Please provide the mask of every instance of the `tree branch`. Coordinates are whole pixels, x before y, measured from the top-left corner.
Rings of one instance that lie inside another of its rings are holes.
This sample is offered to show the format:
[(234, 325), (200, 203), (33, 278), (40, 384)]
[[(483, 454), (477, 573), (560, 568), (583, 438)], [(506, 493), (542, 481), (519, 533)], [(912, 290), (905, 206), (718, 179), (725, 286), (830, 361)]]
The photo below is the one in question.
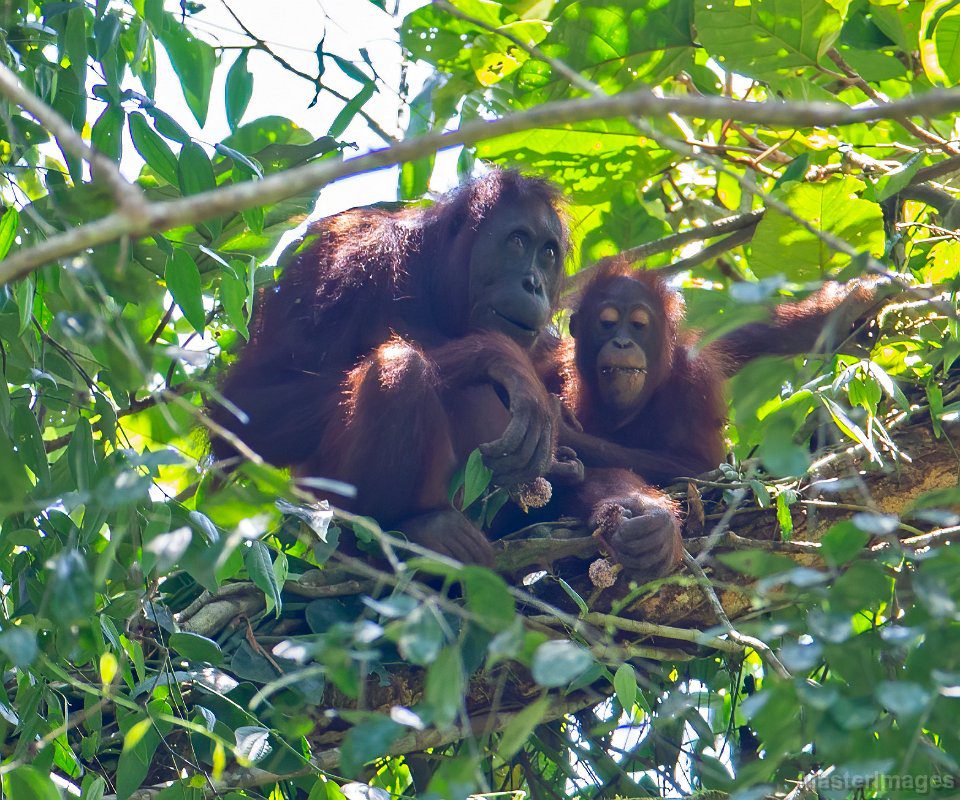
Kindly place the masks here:
[(341, 162), (318, 161), (269, 176), (258, 182), (246, 182), (170, 201), (148, 204), (142, 214), (116, 213), (71, 230), (7, 257), (0, 267), (0, 285), (25, 276), (39, 266), (128, 235), (134, 236), (200, 222), (217, 216), (275, 202), (350, 176), (416, 159), (436, 151), (540, 127), (616, 117), (661, 117), (678, 114), (704, 119), (727, 118), (760, 124), (811, 127), (825, 127), (886, 119), (902, 119), (919, 113), (938, 114), (960, 109), (960, 90), (935, 90), (881, 107), (851, 107), (838, 103), (751, 103), (719, 97), (658, 97), (646, 89), (611, 96), (589, 97), (554, 102), (494, 120), (477, 120), (451, 132), (433, 132)]
[(692, 557), (688, 551), (684, 550), (684, 563), (693, 573), (704, 592), (720, 623), (732, 641), (746, 647), (754, 649), (771, 669), (782, 678), (790, 680), (792, 676), (773, 651), (766, 643), (757, 638), (740, 633), (733, 625), (726, 613), (709, 579), (696, 559)]
[[(831, 48), (827, 54), (848, 78), (871, 100), (879, 105), (890, 101), (878, 92), (844, 60), (836, 48)], [(925, 129), (908, 119), (900, 120), (904, 128), (914, 134), (919, 139), (934, 145), (952, 155), (956, 155), (958, 151), (957, 145), (944, 139), (935, 133)]]
[(136, 217), (143, 213), (147, 205), (146, 199), (138, 186), (127, 181), (120, 172), (118, 166), (110, 159), (86, 143), (78, 132), (56, 111), (27, 89), (7, 66), (0, 62), (0, 94), (30, 114), (55, 137), (62, 150), (88, 163), (94, 177), (100, 174), (113, 190), (115, 198), (123, 213)]

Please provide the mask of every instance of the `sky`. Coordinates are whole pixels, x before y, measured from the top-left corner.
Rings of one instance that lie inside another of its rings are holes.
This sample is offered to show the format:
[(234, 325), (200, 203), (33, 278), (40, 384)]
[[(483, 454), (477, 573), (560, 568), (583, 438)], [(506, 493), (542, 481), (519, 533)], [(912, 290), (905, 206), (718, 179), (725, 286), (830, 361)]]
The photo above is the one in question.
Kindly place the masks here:
[[(229, 7), (252, 32), (267, 42), (271, 49), (299, 70), (312, 75), (317, 73), (316, 45), (325, 34), (324, 49), (355, 62), (368, 73), (358, 50), (365, 47), (383, 83), (365, 108), (391, 136), (403, 137), (403, 101), (397, 92), (401, 78), (401, 54), (397, 28), (404, 15), (424, 4), (424, 0), (386, 0), (389, 11), (399, 6), (397, 15), (386, 13), (368, 0), (230, 0)], [(344, 103), (325, 92), (313, 108), (308, 108), (314, 93), (314, 84), (285, 70), (266, 53), (254, 50), (248, 55), (248, 66), (254, 77), (252, 97), (243, 122), (267, 115), (286, 116), (318, 137), (325, 134)], [(224, 83), (228, 69), (241, 51), (225, 49), (214, 80), (208, 118), (202, 132), (197, 127), (183, 99), (179, 85), (162, 49), (158, 47), (158, 84), (155, 97), (159, 106), (177, 119), (202, 142), (211, 146), (229, 134), (224, 111)], [(324, 216), (359, 205), (396, 199), (397, 169), (393, 168), (346, 179), (321, 190), (315, 216)], [(206, 0), (206, 7), (188, 20), (188, 27), (213, 44), (227, 46), (251, 43), (222, 0)], [(385, 145), (358, 115), (341, 138), (355, 143), (359, 150), (347, 151), (348, 157)], [(357, 82), (344, 75), (329, 58), (323, 81), (350, 98), (361, 88)], [(457, 152), (441, 154), (433, 190), (442, 192), (456, 183), (455, 163)], [(426, 65), (412, 65), (406, 75), (413, 96), (431, 71)], [(179, 0), (165, 0), (168, 11), (179, 13)]]

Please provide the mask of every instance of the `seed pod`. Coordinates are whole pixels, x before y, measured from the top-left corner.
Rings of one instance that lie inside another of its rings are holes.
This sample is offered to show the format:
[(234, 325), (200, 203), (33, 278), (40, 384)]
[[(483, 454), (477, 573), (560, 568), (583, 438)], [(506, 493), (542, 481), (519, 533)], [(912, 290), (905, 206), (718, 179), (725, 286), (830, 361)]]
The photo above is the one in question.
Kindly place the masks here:
[(548, 504), (552, 496), (552, 486), (544, 477), (537, 477), (533, 481), (515, 486), (510, 492), (511, 496), (525, 513), (530, 509), (542, 508)]

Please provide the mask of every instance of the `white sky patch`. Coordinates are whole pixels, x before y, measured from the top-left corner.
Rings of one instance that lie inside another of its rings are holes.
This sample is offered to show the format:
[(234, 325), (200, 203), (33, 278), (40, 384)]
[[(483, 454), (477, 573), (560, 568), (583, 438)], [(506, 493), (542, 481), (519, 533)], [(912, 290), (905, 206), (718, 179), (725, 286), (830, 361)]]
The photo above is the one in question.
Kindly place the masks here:
[[(401, 139), (406, 125), (406, 103), (399, 93), (403, 66), (398, 27), (406, 14), (424, 4), (423, 0), (400, 0), (398, 16), (385, 13), (368, 0), (283, 0), (266, 3), (256, 0), (235, 0), (228, 5), (247, 28), (294, 68), (313, 77), (318, 71), (317, 45), (324, 38), (324, 51), (337, 54), (370, 75), (359, 50), (365, 49), (379, 78), (376, 92), (363, 108), (390, 135)], [(197, 140), (210, 148), (230, 134), (224, 107), (224, 85), (228, 70), (241, 51), (235, 47), (252, 44), (221, 0), (209, 0), (202, 11), (186, 19), (189, 28), (208, 43), (225, 47), (213, 83), (208, 117), (202, 130), (198, 127), (183, 98), (178, 81), (162, 46), (157, 43), (158, 77), (155, 98), (158, 106), (176, 119)], [(250, 50), (247, 65), (253, 77), (253, 93), (242, 123), (270, 115), (285, 116), (317, 137), (325, 135), (344, 102), (323, 91), (314, 107), (309, 107), (315, 91), (313, 84), (285, 69), (264, 51)], [(397, 199), (398, 168), (393, 167), (343, 180), (322, 188), (314, 216), (322, 217), (356, 206)], [(345, 151), (348, 158), (386, 145), (358, 114), (340, 138), (356, 145), (357, 149)], [(361, 85), (347, 76), (329, 57), (325, 59), (324, 84), (348, 97), (354, 97)], [(442, 154), (435, 191), (443, 191), (456, 184), (455, 154)], [(413, 97), (432, 71), (426, 64), (407, 65), (406, 79)], [(139, 158), (132, 158), (124, 167), (129, 178), (139, 169)], [(166, 0), (167, 11), (180, 16), (179, 0)], [(134, 152), (127, 139), (124, 152)]]

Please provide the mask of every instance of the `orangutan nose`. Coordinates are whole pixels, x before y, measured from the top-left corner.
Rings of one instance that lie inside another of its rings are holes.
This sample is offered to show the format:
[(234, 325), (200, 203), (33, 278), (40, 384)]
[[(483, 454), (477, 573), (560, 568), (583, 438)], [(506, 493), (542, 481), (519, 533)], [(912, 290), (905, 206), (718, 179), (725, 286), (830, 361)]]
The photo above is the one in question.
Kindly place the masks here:
[(534, 273), (527, 273), (522, 280), (522, 287), (529, 293), (534, 294), (538, 294), (542, 293), (542, 283), (540, 277)]
[(612, 344), (615, 348), (622, 349), (628, 349), (632, 347), (634, 343), (631, 338), (622, 337), (618, 337), (612, 340)]

